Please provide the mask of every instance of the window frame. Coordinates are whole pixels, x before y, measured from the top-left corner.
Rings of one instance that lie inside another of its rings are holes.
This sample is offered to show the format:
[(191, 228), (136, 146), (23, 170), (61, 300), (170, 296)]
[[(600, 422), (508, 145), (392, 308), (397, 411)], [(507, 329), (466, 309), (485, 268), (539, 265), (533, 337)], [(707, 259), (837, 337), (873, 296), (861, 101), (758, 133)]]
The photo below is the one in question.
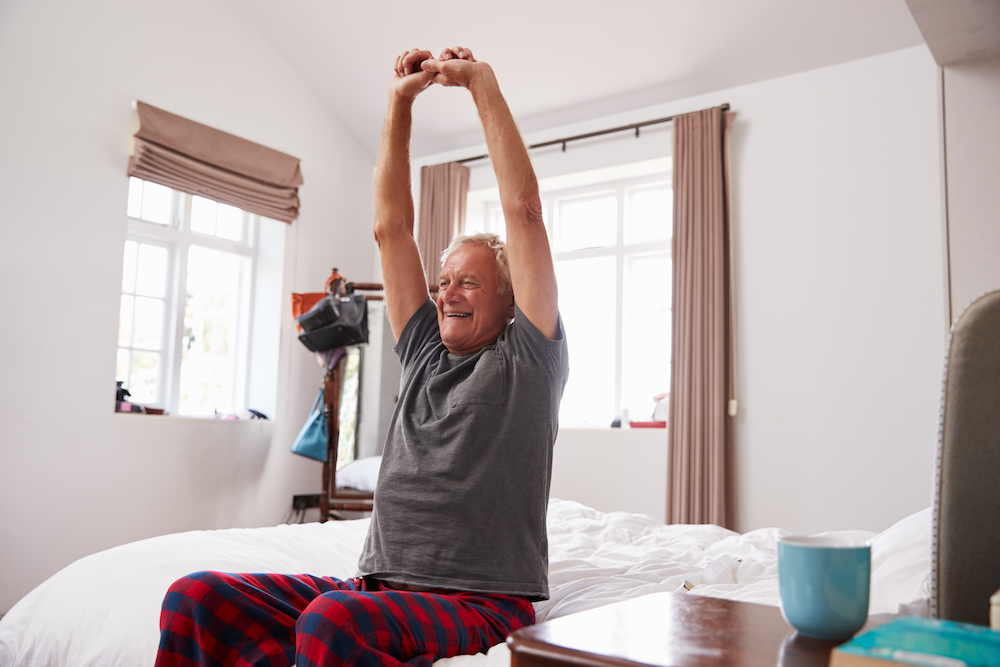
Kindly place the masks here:
[[(260, 244), (261, 220), (259, 215), (241, 209), (242, 241), (235, 241), (195, 231), (191, 228), (191, 219), (193, 195), (170, 188), (171, 200), (169, 221), (165, 224), (129, 215), (126, 205), (127, 230), (126, 241), (167, 247), (168, 255), (161, 352), (158, 369), (156, 402), (135, 403), (148, 407), (164, 410), (166, 414), (188, 418), (210, 418), (214, 416), (179, 413), (181, 368), (183, 361), (183, 346), (189, 337), (185, 333), (185, 319), (188, 259), (191, 246), (197, 246), (249, 258), (249, 274), (245, 279), (246, 293), (240, 294), (238, 322), (246, 323), (246, 335), (240, 346), (232, 380), (235, 388), (239, 388), (238, 410), (247, 409), (251, 391), (250, 382), (253, 365), (253, 326), (257, 297), (258, 250)], [(127, 348), (133, 353), (135, 349), (131, 344)]]

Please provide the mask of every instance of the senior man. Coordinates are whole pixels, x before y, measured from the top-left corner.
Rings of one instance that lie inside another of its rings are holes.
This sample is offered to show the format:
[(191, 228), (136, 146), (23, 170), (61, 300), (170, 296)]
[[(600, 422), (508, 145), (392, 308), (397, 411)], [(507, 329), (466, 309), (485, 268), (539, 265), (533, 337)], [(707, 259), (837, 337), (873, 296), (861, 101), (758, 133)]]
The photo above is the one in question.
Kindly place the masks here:
[[(559, 403), (568, 373), (567, 349), (558, 313), (556, 282), (534, 173), (522, 140), (491, 68), (458, 46), (433, 59), (429, 51), (411, 50), (396, 58), (375, 178), (375, 235), (380, 251), (389, 320), (403, 368), (399, 398), (387, 435), (369, 532), (359, 562), (359, 576), (346, 580), (310, 575), (264, 575), (200, 572), (173, 584), (163, 604), (158, 665), (429, 665), (434, 659), (486, 651), (518, 628), (535, 622), (532, 602), (548, 598), (546, 510)], [(506, 245), (493, 235), (460, 236), (445, 253), (436, 300), (431, 301), (413, 232), (414, 208), (410, 192), (409, 144), (412, 103), (423, 90), (434, 84), (469, 89), (480, 116), (499, 186), (508, 239)]]

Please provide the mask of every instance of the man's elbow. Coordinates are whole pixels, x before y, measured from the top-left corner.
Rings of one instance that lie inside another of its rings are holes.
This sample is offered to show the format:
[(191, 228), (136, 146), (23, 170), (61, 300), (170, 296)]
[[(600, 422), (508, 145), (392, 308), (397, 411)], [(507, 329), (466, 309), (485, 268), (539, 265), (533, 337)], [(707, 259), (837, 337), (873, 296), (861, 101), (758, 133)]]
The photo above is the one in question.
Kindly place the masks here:
[(518, 198), (508, 203), (510, 211), (509, 215), (505, 210), (505, 218), (516, 220), (520, 220), (527, 224), (532, 226), (537, 225), (544, 228), (543, 208), (540, 196), (536, 192), (534, 194)]
[(384, 212), (380, 215), (377, 211), (373, 219), (373, 230), (376, 236), (384, 237), (391, 234), (400, 233), (404, 232), (412, 227), (412, 223), (407, 225), (406, 216), (391, 212)]
[(412, 225), (389, 218), (381, 218), (376, 216), (373, 223), (373, 232), (377, 245), (381, 248), (384, 241), (393, 238), (399, 237), (401, 238), (406, 237), (413, 238)]

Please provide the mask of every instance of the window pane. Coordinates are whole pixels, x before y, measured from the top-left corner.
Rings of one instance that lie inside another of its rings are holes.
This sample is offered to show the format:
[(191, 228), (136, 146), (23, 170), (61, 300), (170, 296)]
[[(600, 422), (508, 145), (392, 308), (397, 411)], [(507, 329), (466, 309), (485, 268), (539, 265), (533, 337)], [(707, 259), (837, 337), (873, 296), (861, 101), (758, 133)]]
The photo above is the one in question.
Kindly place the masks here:
[(505, 218), (501, 207), (497, 207), (490, 210), (490, 213), (487, 231), (498, 235), (502, 240), (506, 241)]
[(654, 396), (668, 392), (671, 348), (670, 312), (671, 302), (671, 260), (664, 254), (627, 258), (626, 263), (624, 312), (625, 322), (623, 349), (622, 408), (628, 410), (630, 419), (638, 421), (651, 420), (655, 405)]
[(170, 188), (149, 182), (144, 182), (141, 212), (141, 218), (151, 222), (166, 225), (170, 224), (172, 192)]
[(216, 230), (216, 220), (218, 204), (214, 201), (198, 196), (193, 196), (192, 201), (190, 227), (192, 231), (199, 233), (210, 235), (214, 235)]
[[(256, 229), (255, 224), (257, 221), (254, 215), (241, 211), (244, 217), (245, 225), (244, 230), (244, 234), (241, 240), (244, 242), (247, 247), (253, 247)], [(267, 218), (260, 218), (266, 225)]]
[(146, 244), (140, 244), (138, 250), (138, 267), (136, 285), (136, 293), (143, 295), (161, 298), (165, 296), (166, 287), (168, 252), (165, 247)]
[(665, 186), (658, 186), (654, 188), (648, 188), (630, 191), (626, 230), (626, 243), (639, 243), (666, 240), (672, 235), (672, 189)]
[(130, 177), (129, 182), (129, 187), (127, 213), (129, 217), (137, 218), (141, 217), (143, 181), (135, 177)]
[(134, 297), (130, 295), (122, 295), (120, 309), (120, 316), (118, 345), (123, 346), (130, 346), (132, 336)]
[[(607, 312), (616, 301), (615, 259), (611, 257), (556, 262), (555, 268), (559, 285), (559, 305), (565, 328), (572, 369), (560, 408), (560, 422), (563, 427), (592, 426), (609, 427), (615, 416), (615, 352), (616, 328), (615, 317)], [(595, 304), (602, 304), (599, 312)]]
[(633, 312), (643, 310), (668, 310), (671, 305), (672, 276), (670, 259), (664, 254), (628, 258), (626, 265), (626, 296), (629, 309)]
[(555, 248), (557, 252), (588, 248), (610, 246), (617, 242), (617, 198), (612, 195), (594, 198), (570, 200), (565, 200), (558, 203), (558, 212)]
[(133, 351), (132, 356), (132, 364), (130, 380), (124, 385), (131, 393), (130, 402), (149, 404), (157, 402), (157, 385), (159, 354), (155, 352), (141, 351)]
[(126, 241), (124, 249), (123, 277), (122, 282), (122, 292), (134, 292), (135, 288), (135, 280), (138, 245), (135, 241)]
[(654, 397), (669, 391), (671, 341), (669, 312), (653, 311), (633, 313), (628, 319), (624, 350), (623, 394), (622, 399), (623, 408), (628, 410), (630, 420), (641, 421), (651, 420), (655, 405)]
[(222, 238), (234, 241), (238, 241), (242, 240), (243, 215), (243, 211), (235, 207), (224, 204), (219, 204), (218, 209), (218, 218), (217, 235)]
[[(116, 381), (122, 381), (123, 385), (127, 385), (129, 378), (129, 372), (130, 350), (118, 348), (117, 352), (116, 367)], [(125, 386), (126, 390), (129, 387)]]
[(192, 245), (188, 254), (187, 298), (185, 309), (185, 342), (182, 351), (179, 412), (183, 414), (213, 415), (216, 411), (227, 414), (243, 409), (243, 397), (238, 395), (237, 364), (244, 363), (245, 352), (241, 350), (239, 333), (249, 260), (241, 256)]
[(157, 350), (161, 348), (164, 304), (163, 300), (143, 297), (136, 297), (135, 304), (135, 318), (133, 347), (151, 350)]

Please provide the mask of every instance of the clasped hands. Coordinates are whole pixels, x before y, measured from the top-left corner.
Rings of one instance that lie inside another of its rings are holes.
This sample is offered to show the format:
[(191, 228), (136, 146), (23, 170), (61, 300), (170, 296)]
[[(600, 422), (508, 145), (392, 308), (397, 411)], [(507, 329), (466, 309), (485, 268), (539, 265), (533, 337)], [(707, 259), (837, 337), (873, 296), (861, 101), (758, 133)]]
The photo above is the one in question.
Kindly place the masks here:
[(459, 86), (470, 88), (476, 73), (488, 67), (485, 63), (478, 63), (469, 49), (463, 47), (445, 48), (436, 59), (432, 58), (431, 52), (427, 50), (411, 49), (396, 58), (393, 77), (390, 89), (405, 98), (411, 100), (432, 84), (438, 84), (446, 86)]

